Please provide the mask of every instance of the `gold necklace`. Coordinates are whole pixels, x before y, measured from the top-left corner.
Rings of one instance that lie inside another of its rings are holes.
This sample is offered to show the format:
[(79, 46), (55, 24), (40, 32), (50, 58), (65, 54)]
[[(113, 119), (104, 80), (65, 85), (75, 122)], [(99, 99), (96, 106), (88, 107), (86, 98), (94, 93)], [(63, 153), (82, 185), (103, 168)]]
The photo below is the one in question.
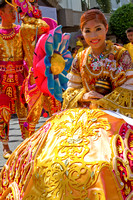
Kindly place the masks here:
[[(15, 32), (15, 28), (13, 26), (12, 28), (6, 27), (2, 27), (1, 25), (0, 29), (1, 27), (0, 32), (0, 34), (3, 39), (6, 40), (12, 39), (16, 34)], [(11, 29), (10, 33), (8, 30)], [(7, 32), (6, 31), (4, 32), (3, 30), (7, 30)]]

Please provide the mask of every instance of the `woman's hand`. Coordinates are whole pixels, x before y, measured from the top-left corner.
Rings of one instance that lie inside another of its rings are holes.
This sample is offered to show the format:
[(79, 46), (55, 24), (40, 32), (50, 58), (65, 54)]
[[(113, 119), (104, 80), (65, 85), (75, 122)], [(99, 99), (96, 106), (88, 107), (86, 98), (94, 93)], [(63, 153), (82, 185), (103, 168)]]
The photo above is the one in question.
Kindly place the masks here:
[(97, 92), (92, 90), (93, 91), (88, 92), (83, 95), (83, 100), (95, 99), (99, 99), (104, 97), (104, 96)]

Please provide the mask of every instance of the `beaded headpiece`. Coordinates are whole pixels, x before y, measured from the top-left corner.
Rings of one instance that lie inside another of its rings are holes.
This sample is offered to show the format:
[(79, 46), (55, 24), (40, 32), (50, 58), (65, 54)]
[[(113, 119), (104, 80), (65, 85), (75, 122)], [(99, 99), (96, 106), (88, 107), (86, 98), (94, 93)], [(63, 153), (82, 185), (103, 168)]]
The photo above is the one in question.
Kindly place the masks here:
[(5, 0), (6, 2), (7, 3), (12, 6), (16, 8), (19, 14), (21, 12), (22, 15), (25, 15), (26, 14), (30, 17), (40, 18), (41, 16), (41, 11), (33, 5), (35, 4), (33, 3), (37, 3), (37, 0), (12, 0), (12, 4), (10, 3), (6, 0)]

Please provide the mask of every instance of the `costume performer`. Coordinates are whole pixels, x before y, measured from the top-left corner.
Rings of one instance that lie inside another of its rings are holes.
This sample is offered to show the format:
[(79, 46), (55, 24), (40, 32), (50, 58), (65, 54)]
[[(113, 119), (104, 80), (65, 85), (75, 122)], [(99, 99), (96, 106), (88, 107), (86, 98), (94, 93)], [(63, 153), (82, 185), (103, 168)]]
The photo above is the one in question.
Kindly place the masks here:
[(8, 145), (9, 135), (9, 123), (11, 115), (12, 114), (16, 112), (19, 120), (19, 123), (22, 134), (25, 134), (22, 125), (26, 120), (27, 113), (25, 108), (21, 102), (20, 99), (20, 88), (23, 82), (23, 81), (27, 74), (27, 70), (25, 66), (24, 65), (23, 58), (24, 60), (24, 54), (22, 46), (22, 39), (20, 36), (19, 29), (20, 31), (20, 26), (13, 24), (15, 22), (16, 16), (16, 12), (14, 8), (3, 0), (1, 0), (0, 5), (0, 15), (2, 19), (2, 22), (0, 26), (0, 91), (1, 95), (0, 100), (0, 136), (3, 146), (3, 153), (4, 158), (8, 158), (10, 156), (11, 152)]
[[(119, 110), (120, 113), (133, 118), (133, 113), (132, 100), (133, 92), (132, 87), (133, 81), (132, 76), (133, 78), (133, 73), (131, 57), (126, 49), (121, 47), (122, 46), (115, 45), (110, 41), (105, 41), (106, 34), (103, 36), (100, 32), (101, 28), (97, 30), (94, 36), (90, 36), (91, 34), (89, 29), (86, 24), (87, 19), (83, 16), (81, 19), (81, 29), (84, 37), (86, 41), (90, 47), (81, 52), (77, 54), (72, 64), (71, 71), (67, 76), (69, 79), (68, 85), (68, 89), (64, 92), (63, 97), (64, 95), (63, 109), (70, 108), (91, 106), (90, 107), (94, 106), (95, 107), (99, 106), (109, 110), (115, 110), (115, 111)], [(105, 28), (105, 33), (107, 32), (108, 28), (107, 22), (105, 20), (103, 24)], [(98, 41), (103, 42), (103, 46), (98, 47), (99, 43)], [(99, 38), (97, 40), (97, 34)]]
[[(5, 111), (5, 103), (0, 105), (1, 115), (1, 122), (0, 126), (1, 138), (3, 144), (4, 158), (8, 158), (11, 152), (8, 145), (9, 135), (9, 122), (11, 114), (17, 112), (20, 127), (22, 134), (23, 140), (29, 136), (29, 130), (23, 126), (27, 120), (27, 109), (21, 101), (20, 99), (21, 87), (25, 78), (28, 74), (28, 70), (27, 66), (24, 61), (25, 59), (30, 68), (33, 56), (34, 50), (32, 46), (35, 41), (36, 31), (36, 27), (38, 27), (38, 34), (46, 33), (50, 29), (46, 22), (40, 19), (36, 20), (32, 14), (32, 18), (27, 16), (23, 16), (23, 22), (21, 27), (12, 23), (16, 20), (16, 13), (15, 9), (10, 2), (2, 1), (1, 6), (1, 11), (2, 23), (0, 29), (0, 49), (1, 53), (0, 60), (0, 64), (1, 92), (7, 95), (10, 99), (11, 103), (6, 103), (6, 109), (8, 104), (9, 105), (7, 110), (8, 114), (8, 122), (5, 118), (3, 112), (3, 108)], [(41, 14), (32, 6), (32, 12), (36, 17)], [(29, 42), (30, 44), (30, 51), (27, 52), (27, 48), (29, 48)], [(6, 115), (7, 117), (7, 112)]]
[[(95, 200), (99, 199), (104, 200), (131, 200), (133, 197), (133, 165), (132, 161), (133, 157), (133, 119), (121, 114), (117, 112), (96, 108), (91, 109), (78, 107), (79, 108), (71, 108), (58, 113), (50, 118), (36, 133), (22, 143), (13, 153), (3, 168), (1, 172), (0, 184), (1, 200), (6, 199), (22, 200), (40, 199), (49, 200), (47, 199), (66, 200)], [(100, 10), (92, 9), (84, 13), (81, 17), (81, 29), (86, 40), (89, 43), (88, 54), (81, 53), (81, 59), (77, 61), (78, 54), (72, 63), (72, 70), (69, 82), (67, 92), (69, 96), (73, 97), (76, 107), (82, 99), (86, 101), (82, 106), (94, 106), (97, 102), (93, 102), (94, 97), (98, 98), (102, 97), (98, 102), (107, 96), (119, 88), (121, 92), (128, 90), (133, 93), (129, 90), (132, 70), (131, 67), (131, 59), (127, 51), (121, 47), (120, 49), (112, 44), (106, 43), (105, 38), (108, 27), (105, 17)], [(49, 81), (51, 76), (55, 76), (54, 69), (54, 65), (50, 63), (46, 55), (45, 60), (46, 66), (44, 75), (48, 75), (46, 79), (40, 83), (40, 89), (44, 90), (44, 86), (55, 95), (53, 90)], [(103, 81), (97, 79), (93, 93), (91, 87), (95, 82), (96, 77), (90, 85), (88, 82), (81, 81), (82, 75), (86, 78), (84, 71), (88, 72), (88, 79), (93, 71), (94, 76), (101, 68), (103, 69), (98, 79), (105, 77)], [(51, 55), (50, 41), (52, 42), (52, 35), (47, 39), (49, 50), (46, 47), (47, 55)], [(77, 74), (78, 63), (85, 59), (86, 63), (80, 65), (80, 70)], [(64, 96), (64, 105), (71, 106), (74, 104), (65, 104), (69, 100)], [(112, 74), (112, 78), (109, 83), (107, 78)], [(70, 86), (73, 82), (73, 86), (70, 91)], [(116, 102), (114, 97), (111, 102)], [(69, 98), (70, 102), (72, 102), (72, 98)], [(42, 76), (44, 73), (42, 67)], [(113, 78), (116, 73), (116, 79)], [(99, 58), (99, 66), (97, 64)], [(78, 103), (76, 103), (76, 95)], [(35, 69), (38, 67), (35, 64)], [(93, 59), (94, 54), (96, 58)], [(91, 52), (89, 51), (91, 46)]]
[[(35, 46), (37, 41), (42, 34), (48, 32), (48, 31), (57, 27), (57, 23), (53, 19), (44, 17), (42, 18), (41, 12), (37, 7), (37, 1), (31, 1), (31, 2), (27, 3), (27, 1), (22, 2), (16, 1), (14, 1), (14, 5), (16, 4), (21, 7), (21, 12), (20, 13), (22, 22), (21, 29), (21, 34), (23, 41), (23, 46), (25, 53), (25, 59), (28, 65), (29, 69), (29, 73), (24, 82), (23, 83), (21, 93), (22, 98), (21, 99), (24, 105), (26, 105), (28, 108), (27, 123), (24, 123), (24, 127), (28, 129), (28, 133), (27, 138), (35, 132), (36, 123), (37, 124), (41, 115), (43, 107), (44, 109), (48, 111), (50, 116), (55, 112), (61, 110), (61, 102), (50, 96), (47, 96), (42, 93), (38, 88), (35, 82), (35, 80), (33, 72), (33, 58)], [(23, 4), (27, 5), (26, 10)], [(27, 6), (31, 3), (31, 8)]]

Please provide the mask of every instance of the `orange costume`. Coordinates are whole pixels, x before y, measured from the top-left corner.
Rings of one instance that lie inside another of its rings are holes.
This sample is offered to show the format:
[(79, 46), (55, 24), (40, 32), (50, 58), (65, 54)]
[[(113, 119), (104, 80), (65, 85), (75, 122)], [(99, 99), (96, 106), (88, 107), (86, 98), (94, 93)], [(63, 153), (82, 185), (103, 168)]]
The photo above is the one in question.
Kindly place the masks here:
[(21, 34), (23, 41), (23, 46), (25, 54), (25, 60), (28, 65), (29, 70), (28, 75), (24, 81), (22, 86), (21, 93), (21, 100), (25, 106), (26, 104), (28, 108), (28, 113), (26, 121), (27, 121), (27, 124), (25, 124), (25, 127), (28, 131), (28, 135), (27, 133), (26, 138), (30, 136), (35, 131), (35, 127), (38, 122), (41, 115), (42, 110), (43, 106), (42, 101), (42, 94), (38, 89), (35, 83), (35, 80), (33, 74), (33, 58), (35, 46), (36, 38), (37, 36), (37, 38), (43, 34), (48, 32), (49, 30), (49, 26), (44, 20), (35, 18), (33, 17), (25, 16), (27, 17), (24, 17), (21, 27)]
[[(28, 129), (32, 129), (32, 126), (34, 131), (37, 120), (35, 120), (35, 125), (34, 125), (34, 119), (37, 115), (38, 119), (39, 119), (40, 115), (39, 113), (35, 112), (33, 117), (30, 120), (30, 122), (33, 121), (33, 125), (29, 124), (28, 128), (23, 124), (27, 123), (27, 109), (20, 99), (20, 94), (22, 93), (21, 88), (22, 85), (24, 80), (28, 74), (28, 70), (32, 67), (33, 57), (34, 52), (36, 35), (40, 35), (49, 31), (49, 25), (44, 21), (40, 19), (36, 19), (35, 17), (24, 16), (23, 18), (23, 22), (21, 26), (15, 25), (10, 29), (4, 28), (5, 27), (0, 27), (0, 60), (1, 86), (1, 91), (11, 98), (11, 111), (9, 114), (9, 119), (10, 117), (10, 113), (14, 113), (17, 112), (18, 117), (23, 139), (27, 138), (29, 135)], [(3, 127), (2, 122), (1, 123), (1, 138), (4, 140), (8, 140), (8, 133), (6, 137)], [(31, 79), (30, 85), (31, 84), (33, 84)], [(1, 122), (2, 121), (4, 120), (3, 116)], [(38, 32), (36, 31), (38, 28)], [(27, 66), (28, 63), (28, 68)]]
[[(17, 115), (19, 120), (20, 128), (23, 136), (24, 133), (25, 135), (25, 131), (23, 128), (23, 124), (26, 120), (27, 113), (26, 109), (20, 100), (20, 89), (22, 84), (24, 80), (27, 75), (27, 69), (24, 64), (23, 59), (24, 61), (24, 54), (23, 47), (22, 38), (20, 34), (20, 26), (13, 24), (11, 29), (4, 27), (0, 26), (0, 92), (7, 95), (6, 99), (10, 98), (9, 102), (11, 103), (7, 104), (6, 105), (6, 110), (5, 107), (5, 102), (1, 103), (0, 108), (0, 134), (2, 141), (6, 143), (8, 141), (9, 133), (9, 122), (11, 115), (17, 112)], [(7, 127), (7, 131), (5, 131), (5, 127)], [(5, 110), (3, 113), (3, 109)], [(4, 125), (7, 124), (6, 126)]]
[[(21, 30), (21, 34), (23, 42), (23, 48), (25, 53), (25, 57), (24, 58), (26, 62), (28, 65), (29, 70), (28, 75), (24, 81), (22, 86), (21, 93), (21, 100), (26, 107), (27, 105), (28, 111), (27, 120), (24, 126), (28, 134), (24, 137), (26, 138), (33, 134), (35, 131), (36, 124), (37, 124), (41, 115), (43, 107), (44, 109), (48, 111), (50, 115), (58, 110), (61, 110), (61, 103), (53, 98), (49, 96), (43, 95), (43, 94), (38, 88), (35, 82), (33, 66), (33, 57), (36, 44), (39, 38), (44, 34), (44, 35), (48, 33), (50, 29), (55, 29), (53, 28), (57, 27), (57, 23), (53, 20), (49, 18), (42, 18), (41, 15), (41, 11), (34, 6), (29, 3), (31, 3), (38, 2), (36, 1), (25, 1), (23, 2), (15, 0), (13, 1), (14, 5), (22, 6), (21, 7), (22, 11), (21, 15), (25, 15), (22, 18)], [(26, 8), (22, 5), (25, 3), (27, 5)]]

